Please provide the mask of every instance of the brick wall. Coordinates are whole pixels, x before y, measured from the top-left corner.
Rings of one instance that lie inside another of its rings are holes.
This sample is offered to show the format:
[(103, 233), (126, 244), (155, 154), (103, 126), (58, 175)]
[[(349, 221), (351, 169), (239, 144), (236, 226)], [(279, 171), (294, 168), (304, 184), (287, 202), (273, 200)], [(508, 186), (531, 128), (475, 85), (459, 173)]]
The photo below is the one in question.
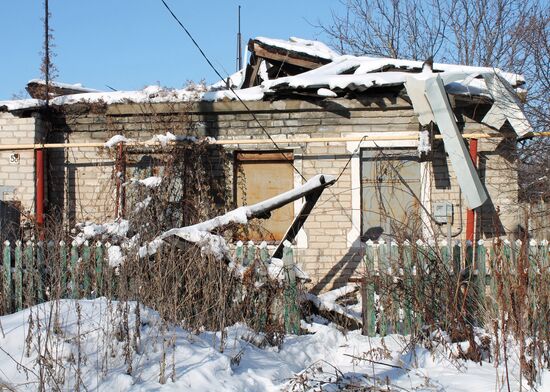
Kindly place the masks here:
[[(360, 230), (360, 221), (357, 200), (359, 194), (357, 164), (353, 162), (344, 169), (354, 148), (353, 144), (341, 142), (281, 145), (294, 151), (295, 166), (308, 178), (320, 173), (338, 175), (344, 170), (337, 184), (325, 191), (299, 237), (297, 249), (303, 267), (313, 278), (312, 286), (315, 291), (328, 290), (335, 284), (343, 284), (356, 272), (362, 249), (355, 247)], [(194, 103), (138, 105), (134, 104), (113, 105), (94, 113), (82, 106), (67, 108), (55, 118), (51, 136), (52, 140), (75, 142), (104, 141), (116, 133), (140, 140), (149, 139), (152, 135), (169, 131), (173, 133), (215, 137), (221, 139), (265, 138), (263, 131), (239, 102)], [(264, 127), (276, 140), (291, 137), (334, 137), (381, 133), (416, 132), (420, 128), (409, 103), (397, 96), (389, 95), (349, 100), (343, 99), (315, 101), (285, 100), (270, 102), (248, 102), (249, 106)], [(64, 211), (64, 219), (70, 225), (83, 220), (101, 221), (114, 218), (114, 151), (96, 148), (80, 148), (49, 152), (49, 200), (51, 207)], [(483, 157), (481, 173), (485, 180), (493, 205), (482, 210), (479, 225), (485, 227), (484, 235), (491, 236), (495, 208), (501, 210), (501, 225), (508, 231), (517, 224), (517, 186), (505, 154), (500, 147), (482, 140), (479, 149)], [(443, 152), (439, 150), (434, 152), (434, 158), (422, 166), (428, 171), (430, 182), (430, 201), (447, 200), (454, 204), (456, 214), (452, 232), (465, 234), (466, 208), (462, 202), (451, 165)], [(482, 130), (482, 126), (465, 116), (460, 117), (465, 132)], [(227, 146), (228, 155), (235, 149), (252, 150), (272, 150), (272, 145)], [(295, 175), (295, 184), (300, 183), (300, 177)]]
[[(35, 198), (34, 192), (35, 170), (34, 151), (30, 150), (4, 150), (0, 152), (0, 190), (2, 193), (0, 200), (20, 202), (23, 214), (22, 219), (24, 220), (33, 218)], [(40, 136), (42, 127), (38, 115), (31, 117), (19, 117), (9, 113), (0, 113), (0, 136), (2, 145), (17, 144), (30, 144), (35, 143)]]

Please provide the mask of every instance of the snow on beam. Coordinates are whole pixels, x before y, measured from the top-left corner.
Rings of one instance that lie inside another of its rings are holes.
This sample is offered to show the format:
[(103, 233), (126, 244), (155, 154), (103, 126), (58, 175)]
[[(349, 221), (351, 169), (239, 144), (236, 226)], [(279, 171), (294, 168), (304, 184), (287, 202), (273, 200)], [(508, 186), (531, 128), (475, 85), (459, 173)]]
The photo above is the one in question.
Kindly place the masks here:
[(319, 174), (308, 180), (305, 184), (261, 202), (253, 205), (240, 207), (225, 214), (197, 224), (180, 228), (175, 228), (167, 231), (162, 234), (153, 242), (157, 243), (162, 240), (166, 240), (171, 237), (175, 236), (188, 242), (196, 243), (204, 254), (210, 254), (219, 259), (225, 258), (228, 253), (227, 245), (222, 237), (210, 232), (232, 223), (245, 224), (252, 218), (266, 218), (270, 216), (270, 212), (303, 197), (314, 194), (336, 182), (336, 178), (332, 176), (328, 175)]

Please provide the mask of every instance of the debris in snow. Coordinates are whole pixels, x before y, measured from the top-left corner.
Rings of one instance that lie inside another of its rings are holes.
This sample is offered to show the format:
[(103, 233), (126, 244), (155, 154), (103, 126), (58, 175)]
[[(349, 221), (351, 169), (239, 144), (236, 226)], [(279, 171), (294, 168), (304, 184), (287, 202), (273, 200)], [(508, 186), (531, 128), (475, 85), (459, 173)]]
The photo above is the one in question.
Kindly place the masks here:
[(325, 97), (337, 97), (337, 94), (334, 92), (326, 88), (321, 88), (317, 90), (317, 95)]
[(103, 145), (107, 148), (111, 148), (116, 145), (117, 145), (122, 142), (127, 143), (132, 141), (132, 139), (129, 139), (122, 135), (116, 135), (112, 137)]
[(340, 316), (344, 317), (343, 323), (347, 323), (351, 322), (354, 326), (359, 327), (362, 323), (361, 312), (355, 312), (343, 306), (336, 303), (338, 299), (347, 295), (358, 291), (359, 287), (354, 285), (348, 285), (317, 296), (310, 293), (306, 293), (306, 298), (317, 308), (320, 313), (320, 315), (340, 324), (342, 321)]
[(420, 156), (424, 154), (428, 154), (431, 150), (430, 134), (428, 130), (424, 129), (420, 131), (419, 136), (419, 142), (417, 150), (418, 150), (418, 155)]

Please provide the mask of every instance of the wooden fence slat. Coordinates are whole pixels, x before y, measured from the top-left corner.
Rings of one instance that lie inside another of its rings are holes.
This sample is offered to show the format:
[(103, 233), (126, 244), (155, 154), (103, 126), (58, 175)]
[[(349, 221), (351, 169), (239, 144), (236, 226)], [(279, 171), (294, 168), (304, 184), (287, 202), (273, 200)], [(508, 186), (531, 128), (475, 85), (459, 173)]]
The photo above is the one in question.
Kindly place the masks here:
[(84, 295), (84, 297), (88, 297), (90, 294), (90, 276), (92, 269), (90, 264), (91, 262), (91, 253), (89, 243), (88, 241), (85, 241), (83, 245), (82, 252), (82, 259), (79, 276), (80, 275), (82, 279), (82, 288)]
[(375, 297), (375, 291), (374, 278), (375, 274), (374, 263), (374, 253), (373, 244), (371, 240), (367, 241), (364, 260), (365, 264), (365, 275), (362, 280), (362, 317), (363, 325), (362, 334), (373, 337), (376, 333), (376, 320)]
[(66, 245), (64, 241), (59, 241), (59, 259), (60, 257), (59, 266), (60, 266), (59, 281), (60, 294), (61, 298), (65, 297), (67, 293), (67, 250)]
[(35, 272), (34, 245), (31, 241), (27, 241), (24, 248), (23, 255), (24, 263), (23, 274), (23, 279), (25, 283), (24, 304), (25, 307), (29, 307), (35, 304), (36, 297), (34, 288), (35, 288), (34, 280)]
[(101, 297), (103, 294), (103, 261), (104, 263), (103, 256), (103, 248), (101, 242), (97, 241), (95, 248), (95, 280), (94, 278), (95, 284), (94, 291), (96, 297)]
[(459, 279), (460, 275), (461, 268), (462, 250), (461, 243), (457, 241), (454, 246), (453, 249), (453, 255), (452, 253), (453, 261), (453, 272), (456, 279)]
[(283, 266), (285, 274), (285, 288), (284, 315), (285, 331), (288, 333), (298, 334), (300, 330), (300, 313), (297, 302), (297, 295), (296, 278), (294, 268), (293, 251), (291, 247), (285, 244), (283, 251)]
[[(413, 274), (415, 274), (415, 279), (414, 277), (416, 292), (416, 296), (418, 303), (423, 303), (425, 299), (425, 284), (424, 279), (426, 260), (426, 253), (423, 241), (419, 240), (416, 243), (416, 267), (416, 274), (413, 269)], [(417, 312), (415, 321), (418, 328), (424, 325), (424, 319), (423, 315), (419, 312)]]
[(2, 292), (4, 300), (3, 306), (6, 313), (10, 313), (12, 309), (11, 303), (12, 301), (12, 279), (11, 256), (11, 249), (9, 241), (5, 241), (3, 251), (3, 285)]
[(42, 241), (38, 241), (36, 249), (36, 271), (35, 277), (37, 296), (37, 303), (40, 303), (44, 302), (44, 296), (45, 290), (44, 291), (46, 275), (45, 259), (45, 255), (44, 244)]
[(487, 283), (486, 280), (486, 248), (483, 240), (479, 240), (477, 245), (476, 252), (476, 264), (477, 276), (478, 296), (480, 303), (484, 305), (485, 303), (485, 288)]
[(71, 245), (70, 258), (70, 274), (71, 294), (71, 298), (74, 299), (78, 298), (79, 295), (77, 263), (78, 265), (78, 251), (77, 242), (73, 241)]
[(235, 253), (235, 262), (238, 266), (238, 264), (243, 265), (244, 261), (244, 248), (243, 243), (242, 241), (238, 241), (236, 244)]
[(247, 249), (245, 258), (243, 262), (243, 266), (247, 267), (248, 266), (254, 262), (256, 253), (256, 248), (253, 241), (249, 241), (247, 245)]
[(406, 335), (411, 334), (413, 330), (413, 324), (412, 305), (414, 300), (413, 295), (413, 286), (412, 263), (412, 251), (410, 243), (407, 240), (403, 245), (402, 250), (403, 260), (404, 270), (403, 268), (404, 280), (405, 293), (404, 314), (404, 326), (403, 333)]
[(16, 241), (16, 246), (14, 254), (15, 258), (15, 266), (13, 275), (15, 296), (15, 307), (16, 311), (22, 310), (23, 306), (23, 297), (22, 287), (23, 289), (22, 280), (22, 245), (20, 240)]
[(378, 291), (379, 293), (379, 330), (381, 336), (385, 336), (388, 334), (389, 326), (389, 314), (390, 310), (388, 294), (389, 280), (389, 269), (387, 245), (384, 240), (380, 240), (378, 246), (378, 269), (380, 272), (380, 284), (381, 286)]

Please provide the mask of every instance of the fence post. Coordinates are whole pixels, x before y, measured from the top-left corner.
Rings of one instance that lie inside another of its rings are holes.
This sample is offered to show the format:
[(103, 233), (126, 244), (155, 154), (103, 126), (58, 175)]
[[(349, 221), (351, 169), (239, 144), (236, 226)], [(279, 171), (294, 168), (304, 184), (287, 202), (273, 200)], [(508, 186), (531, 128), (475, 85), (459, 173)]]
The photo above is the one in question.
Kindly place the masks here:
[(100, 241), (97, 241), (95, 248), (95, 291), (96, 297), (101, 297), (103, 293), (103, 250), (102, 245)]
[(22, 292), (22, 245), (20, 240), (17, 240), (16, 243), (15, 254), (14, 252), (15, 260), (14, 278), (15, 300), (15, 307), (16, 311), (21, 311), (23, 306), (22, 297), (23, 293)]
[(23, 253), (24, 262), (24, 266), (23, 273), (24, 271), (25, 291), (25, 302), (25, 307), (29, 307), (34, 305), (35, 301), (34, 280), (35, 271), (34, 254), (33, 249), (34, 245), (31, 241), (27, 241)]
[(10, 242), (6, 240), (4, 243), (3, 256), (3, 288), (2, 292), (4, 299), (4, 311), (6, 314), (11, 312), (12, 287), (11, 261), (11, 251)]
[(38, 241), (36, 249), (36, 274), (35, 276), (38, 303), (44, 302), (44, 282), (46, 277), (45, 258), (44, 244), (43, 241)]
[(288, 333), (298, 334), (300, 330), (300, 312), (297, 303), (297, 295), (296, 278), (294, 268), (293, 251), (291, 247), (291, 244), (285, 241), (283, 252), (283, 266), (285, 274), (285, 300), (284, 313), (285, 331)]

